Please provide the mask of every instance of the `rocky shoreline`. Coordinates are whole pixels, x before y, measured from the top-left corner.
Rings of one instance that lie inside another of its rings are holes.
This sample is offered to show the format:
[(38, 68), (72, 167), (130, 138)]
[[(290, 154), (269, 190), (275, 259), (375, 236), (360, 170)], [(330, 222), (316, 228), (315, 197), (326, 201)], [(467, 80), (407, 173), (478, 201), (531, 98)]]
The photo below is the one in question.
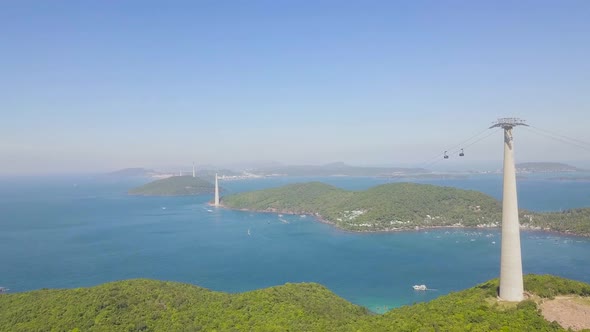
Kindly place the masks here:
[[(501, 229), (500, 225), (496, 226), (482, 225), (472, 226), (456, 225), (458, 224), (449, 225), (417, 226), (405, 228), (390, 228), (375, 230), (354, 230), (341, 227), (340, 225), (336, 223), (323, 218), (319, 213), (299, 211), (273, 209), (261, 210), (242, 208), (232, 208), (220, 203), (219, 207), (231, 210), (261, 213), (296, 215), (304, 215), (313, 217), (317, 221), (321, 223), (330, 225), (342, 231), (350, 233), (386, 233), (405, 232), (420, 231), (434, 229)], [(580, 234), (569, 232), (564, 232), (527, 224), (520, 224), (520, 230), (535, 231), (571, 236), (576, 236), (588, 238), (590, 234)], [(214, 206), (211, 202), (209, 206)]]

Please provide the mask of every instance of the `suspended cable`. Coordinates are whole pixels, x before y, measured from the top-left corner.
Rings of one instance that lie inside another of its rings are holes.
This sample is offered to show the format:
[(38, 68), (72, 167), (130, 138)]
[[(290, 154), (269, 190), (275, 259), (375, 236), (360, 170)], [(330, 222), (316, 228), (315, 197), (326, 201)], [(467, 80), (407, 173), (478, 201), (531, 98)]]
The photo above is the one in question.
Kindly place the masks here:
[[(499, 131), (501, 130), (501, 128), (497, 128), (486, 135), (482, 137), (471, 143), (463, 148), (462, 149), (465, 149), (470, 147), (495, 134)], [(437, 158), (439, 159), (435, 160), (424, 166), (424, 168), (430, 167), (445, 159), (446, 158)], [(457, 149), (450, 153), (451, 154), (460, 151), (461, 149)], [(448, 152), (450, 151), (446, 151), (444, 152)], [(441, 155), (444, 156), (444, 154)]]
[[(500, 131), (500, 128), (498, 128), (488, 133), (487, 135), (483, 136), (467, 145), (466, 145), (461, 148), (457, 148), (453, 150), (449, 151), (446, 151), (451, 155), (453, 155), (478, 143)], [(485, 129), (488, 130), (490, 129)]]
[(551, 135), (555, 136), (568, 140), (572, 141), (585, 146), (590, 147), (590, 143), (574, 138), (569, 137), (562, 134), (561, 134), (544, 129), (540, 128), (530, 125), (529, 127), (533, 128)]
[(447, 150), (448, 151), (453, 151), (454, 149), (458, 149), (468, 142), (489, 130), (489, 128), (486, 128), (481, 131), (460, 143)]
[(496, 128), (498, 129), (494, 130), (487, 135), (468, 145), (464, 147), (464, 149), (468, 148), (479, 142), (500, 131), (500, 128)]
[[(476, 138), (488, 130), (490, 128), (486, 128), (472, 136), (465, 140), (464, 140), (450, 148), (446, 149), (446, 152), (450, 152), (451, 154), (455, 152), (458, 152), (462, 146), (463, 145), (467, 143)], [(439, 159), (444, 159), (445, 153), (439, 153), (434, 156), (421, 163), (417, 164), (417, 167), (426, 167), (436, 161), (441, 160)]]
[(586, 145), (580, 143), (576, 143), (559, 137), (557, 136), (553, 136), (540, 131), (532, 128), (528, 128), (529, 131), (540, 136), (551, 139), (563, 143), (583, 149), (587, 151), (590, 151), (590, 145), (586, 146)]
[(590, 145), (586, 145), (581, 143), (577, 143), (577, 142), (567, 140), (560, 137), (545, 133), (536, 129), (528, 128), (531, 132), (538, 135), (543, 137), (552, 139), (559, 142), (567, 144), (573, 146), (588, 150), (590, 150)]

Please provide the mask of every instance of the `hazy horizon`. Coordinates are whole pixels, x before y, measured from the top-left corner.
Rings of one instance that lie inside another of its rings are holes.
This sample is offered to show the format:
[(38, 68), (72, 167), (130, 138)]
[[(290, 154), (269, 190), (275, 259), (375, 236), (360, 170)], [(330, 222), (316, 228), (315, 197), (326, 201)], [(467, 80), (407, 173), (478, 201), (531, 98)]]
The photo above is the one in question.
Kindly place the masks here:
[[(129, 165), (125, 167), (115, 168), (91, 169), (80, 169), (65, 171), (58, 170), (54, 171), (41, 171), (5, 173), (0, 174), (0, 177), (27, 176), (37, 177), (38, 176), (90, 176), (103, 175), (129, 169), (140, 169), (151, 170), (160, 173), (168, 173), (177, 174), (181, 170), (185, 176), (192, 174), (192, 164), (171, 164), (169, 165), (152, 166), (140, 165)], [(502, 160), (489, 161), (479, 161), (463, 162), (458, 159), (454, 162), (437, 162), (426, 167), (418, 165), (401, 163), (383, 164), (361, 164), (349, 163), (343, 162), (348, 166), (354, 167), (381, 168), (422, 168), (428, 171), (440, 173), (484, 172), (488, 171), (493, 172), (502, 170)], [(200, 171), (222, 170), (241, 171), (268, 169), (275, 167), (306, 166), (324, 166), (333, 163), (338, 163), (343, 161), (335, 161), (328, 163), (287, 164), (287, 163), (265, 161), (261, 162), (252, 161), (239, 163), (196, 165), (197, 177)], [(590, 172), (590, 161), (558, 161), (558, 162), (579, 168), (581, 171)], [(529, 160), (525, 161), (518, 161), (518, 163), (539, 162), (548, 162), (545, 160)]]
[[(503, 134), (486, 129), (499, 117), (522, 117), (535, 127), (515, 129), (515, 161), (552, 161), (590, 168), (590, 62), (590, 1), (518, 1), (472, 2), (450, 1), (372, 2), (312, 1), (188, 2), (162, 3), (150, 1), (102, 2), (15, 2), (0, 2), (0, 51), (2, 55), (0, 85), (0, 175), (106, 172), (129, 167), (172, 169), (196, 164), (229, 165), (252, 163), (257, 160), (276, 161), (286, 164), (323, 164), (340, 161), (353, 165), (382, 165), (436, 169), (468, 169), (474, 165), (501, 164)], [(465, 158), (453, 158), (430, 165), (447, 150), (465, 147)], [(478, 134), (476, 142), (461, 143)]]

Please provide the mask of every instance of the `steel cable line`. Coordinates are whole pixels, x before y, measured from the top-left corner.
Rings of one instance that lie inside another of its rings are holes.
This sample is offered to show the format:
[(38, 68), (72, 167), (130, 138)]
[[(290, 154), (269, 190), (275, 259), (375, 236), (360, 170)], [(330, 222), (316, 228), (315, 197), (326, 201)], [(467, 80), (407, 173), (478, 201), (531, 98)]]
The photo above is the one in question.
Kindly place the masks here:
[(571, 141), (578, 144), (586, 146), (590, 148), (590, 143), (574, 138), (569, 137), (562, 134), (561, 134), (544, 129), (529, 125), (529, 127), (533, 128), (540, 131), (547, 133), (548, 135), (552, 135), (567, 140)]
[(494, 130), (487, 135), (468, 145), (464, 147), (464, 149), (468, 148), (481, 141), (496, 133), (502, 129), (500, 128), (496, 128), (498, 129)]
[(562, 137), (551, 134), (532, 128), (528, 128), (529, 131), (540, 136), (554, 140), (563, 143), (576, 147), (581, 148), (586, 150), (590, 150), (590, 145), (588, 145), (581, 143), (562, 138)]
[[(457, 144), (452, 147), (445, 150), (445, 151), (449, 152), (450, 151), (458, 152), (459, 151), (461, 146), (472, 140), (476, 138), (488, 130), (490, 128), (486, 128), (481, 131), (465, 140)], [(435, 161), (440, 159), (444, 157), (444, 153), (438, 153), (438, 154), (432, 157), (421, 163), (417, 164), (417, 167), (426, 167), (431, 164)]]
[(587, 145), (589, 146), (583, 144), (570, 141), (567, 140), (559, 137), (560, 136), (554, 136), (532, 128), (528, 128), (529, 131), (540, 136), (551, 139), (563, 143), (583, 149), (587, 151), (590, 151), (590, 145)]
[[(465, 149), (474, 145), (480, 142), (496, 133), (502, 129), (500, 128), (496, 128), (496, 130), (494, 130), (488, 134), (467, 145), (463, 148), (462, 149)], [(432, 166), (441, 161), (441, 158), (435, 160), (428, 164), (424, 166), (424, 168)], [(461, 149), (457, 149), (453, 151), (452, 150), (451, 154), (460, 151)]]

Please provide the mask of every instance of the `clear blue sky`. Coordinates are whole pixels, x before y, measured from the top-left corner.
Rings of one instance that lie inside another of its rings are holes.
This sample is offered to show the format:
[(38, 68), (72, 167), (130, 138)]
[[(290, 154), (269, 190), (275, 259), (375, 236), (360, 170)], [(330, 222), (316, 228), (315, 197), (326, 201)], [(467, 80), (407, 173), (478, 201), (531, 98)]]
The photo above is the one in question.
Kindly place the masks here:
[[(341, 160), (353, 164), (418, 164), (480, 131), (501, 115), (524, 117), (532, 124), (590, 142), (590, 1), (119, 1), (0, 1), (0, 174), (45, 171), (96, 171), (135, 166), (162, 168), (195, 162), (217, 164), (271, 159), (287, 163), (319, 163)], [(547, 139), (522, 129), (517, 136), (517, 160), (590, 160), (590, 152)], [(501, 160), (502, 139), (500, 133), (473, 146), (469, 153), (470, 161)]]

